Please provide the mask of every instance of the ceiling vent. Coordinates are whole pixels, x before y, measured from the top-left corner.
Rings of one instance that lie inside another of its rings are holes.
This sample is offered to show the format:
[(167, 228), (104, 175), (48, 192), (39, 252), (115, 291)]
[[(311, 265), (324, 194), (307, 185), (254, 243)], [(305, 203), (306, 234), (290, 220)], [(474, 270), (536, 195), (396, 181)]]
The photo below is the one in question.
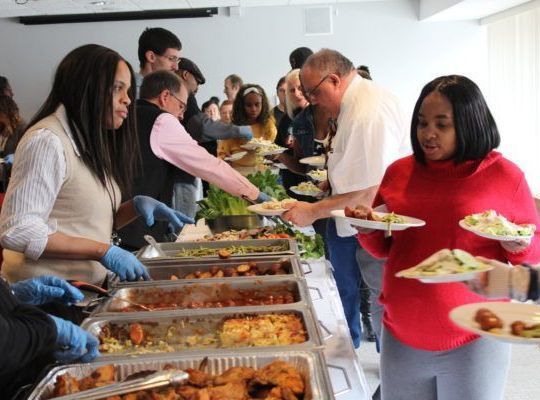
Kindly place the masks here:
[(329, 35), (333, 34), (332, 6), (318, 6), (314, 7), (308, 7), (304, 9), (304, 29), (305, 35)]

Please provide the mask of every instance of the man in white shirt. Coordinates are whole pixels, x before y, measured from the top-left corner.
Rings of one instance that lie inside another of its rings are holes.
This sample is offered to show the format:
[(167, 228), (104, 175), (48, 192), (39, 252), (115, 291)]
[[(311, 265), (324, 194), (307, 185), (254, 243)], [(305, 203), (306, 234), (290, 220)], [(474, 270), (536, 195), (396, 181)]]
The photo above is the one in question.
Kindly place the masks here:
[[(300, 226), (310, 225), (318, 219), (331, 217), (331, 210), (342, 209), (346, 206), (354, 207), (360, 204), (371, 205), (379, 184), (388, 165), (405, 154), (408, 143), (404, 118), (397, 100), (394, 96), (373, 82), (362, 78), (358, 75), (351, 61), (335, 50), (323, 49), (308, 58), (302, 68), (300, 77), (305, 96), (310, 102), (329, 112), (332, 118), (327, 156), (328, 179), (332, 195), (315, 203), (297, 202), (282, 217)], [(362, 275), (372, 292), (372, 315), (376, 332), (380, 334), (382, 310), (377, 300), (382, 272), (383, 262), (375, 259), (360, 248), (355, 236), (357, 232), (345, 222), (329, 220), (327, 237), (330, 259), (355, 348), (360, 345), (361, 333), (359, 310), (359, 293), (360, 271), (356, 256), (357, 250)]]

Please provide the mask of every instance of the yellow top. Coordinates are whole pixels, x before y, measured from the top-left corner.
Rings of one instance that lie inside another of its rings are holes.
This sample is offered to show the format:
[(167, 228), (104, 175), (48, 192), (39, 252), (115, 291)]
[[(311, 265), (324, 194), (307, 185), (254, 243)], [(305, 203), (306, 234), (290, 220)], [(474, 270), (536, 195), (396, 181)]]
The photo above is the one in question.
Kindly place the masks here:
[[(262, 139), (274, 142), (276, 138), (277, 134), (274, 118), (270, 117), (265, 125), (257, 123), (250, 126), (252, 130), (254, 138)], [(249, 141), (245, 139), (234, 138), (218, 141), (218, 157), (222, 158), (241, 151), (245, 151), (241, 146)], [(247, 151), (248, 152), (243, 158), (230, 163), (234, 167), (252, 167), (256, 165), (256, 151)]]

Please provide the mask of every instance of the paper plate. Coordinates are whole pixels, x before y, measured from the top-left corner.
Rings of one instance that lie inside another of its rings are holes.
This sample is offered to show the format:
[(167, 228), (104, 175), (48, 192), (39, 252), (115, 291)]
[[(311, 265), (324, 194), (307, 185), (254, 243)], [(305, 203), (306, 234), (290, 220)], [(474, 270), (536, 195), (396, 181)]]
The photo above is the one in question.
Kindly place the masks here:
[(247, 153), (247, 151), (239, 151), (241, 152), (234, 153), (229, 156), (225, 157), (224, 160), (229, 161), (235, 161), (240, 159), (244, 157)]
[(267, 156), (280, 154), (287, 150), (287, 148), (281, 148), (269, 150), (264, 150), (264, 148), (263, 148), (257, 153), (262, 156)]
[(289, 189), (294, 193), (300, 195), (306, 196), (317, 197), (323, 194), (324, 192), (319, 190), (318, 192), (308, 191), (299, 190), (297, 186), (291, 186)]
[(513, 241), (523, 239), (530, 239), (534, 235), (524, 236), (504, 236), (487, 233), (477, 229), (473, 226), (470, 225), (463, 219), (459, 221), (459, 226), (468, 231), (472, 232), (478, 236), (490, 239), (501, 241)]
[(267, 209), (262, 207), (262, 204), (255, 204), (247, 207), (248, 210), (257, 214), (265, 216), (278, 216), (284, 213), (287, 209), (280, 208), (278, 209)]
[(300, 159), (299, 161), (300, 163), (314, 166), (319, 167), (323, 167), (325, 164), (325, 157), (323, 156), (311, 156), (313, 157), (308, 157)]
[[(407, 229), (413, 227), (420, 227), (425, 225), (425, 221), (416, 218), (399, 215), (404, 219), (405, 223), (391, 223), (376, 221), (354, 218), (345, 216), (344, 210), (332, 210), (330, 214), (334, 217), (345, 219), (350, 225), (355, 226), (372, 229), (385, 231), (389, 230), (389, 224), (392, 231), (398, 231)], [(378, 211), (374, 211), (379, 215), (383, 216), (385, 213)]]
[[(453, 309), (449, 314), (449, 317), (453, 323), (463, 329), (488, 338), (505, 342), (523, 344), (540, 344), (540, 338), (528, 338), (517, 336), (511, 334), (511, 324), (516, 321), (522, 321), (529, 325), (540, 323), (540, 306), (536, 305), (522, 303), (508, 302), (483, 302), (463, 305)], [(476, 312), (481, 308), (485, 308), (490, 310), (503, 321), (503, 328), (495, 332), (481, 330), (478, 323), (474, 319)]]

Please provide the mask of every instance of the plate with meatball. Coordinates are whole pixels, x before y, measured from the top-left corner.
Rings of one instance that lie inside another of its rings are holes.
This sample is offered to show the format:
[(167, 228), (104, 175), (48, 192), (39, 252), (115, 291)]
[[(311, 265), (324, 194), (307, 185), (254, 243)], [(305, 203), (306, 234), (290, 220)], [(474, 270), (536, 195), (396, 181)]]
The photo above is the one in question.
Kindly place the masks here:
[(351, 226), (378, 230), (395, 231), (404, 230), (411, 227), (420, 227), (425, 225), (425, 221), (415, 218), (396, 214), (393, 212), (389, 212), (385, 205), (382, 205), (367, 214), (359, 210), (347, 207), (342, 210), (331, 210), (331, 216), (345, 219)]
[(524, 344), (540, 344), (540, 306), (531, 304), (512, 302), (483, 302), (463, 305), (453, 309), (449, 314), (449, 317), (453, 323), (461, 328), (485, 337), (506, 342)]

